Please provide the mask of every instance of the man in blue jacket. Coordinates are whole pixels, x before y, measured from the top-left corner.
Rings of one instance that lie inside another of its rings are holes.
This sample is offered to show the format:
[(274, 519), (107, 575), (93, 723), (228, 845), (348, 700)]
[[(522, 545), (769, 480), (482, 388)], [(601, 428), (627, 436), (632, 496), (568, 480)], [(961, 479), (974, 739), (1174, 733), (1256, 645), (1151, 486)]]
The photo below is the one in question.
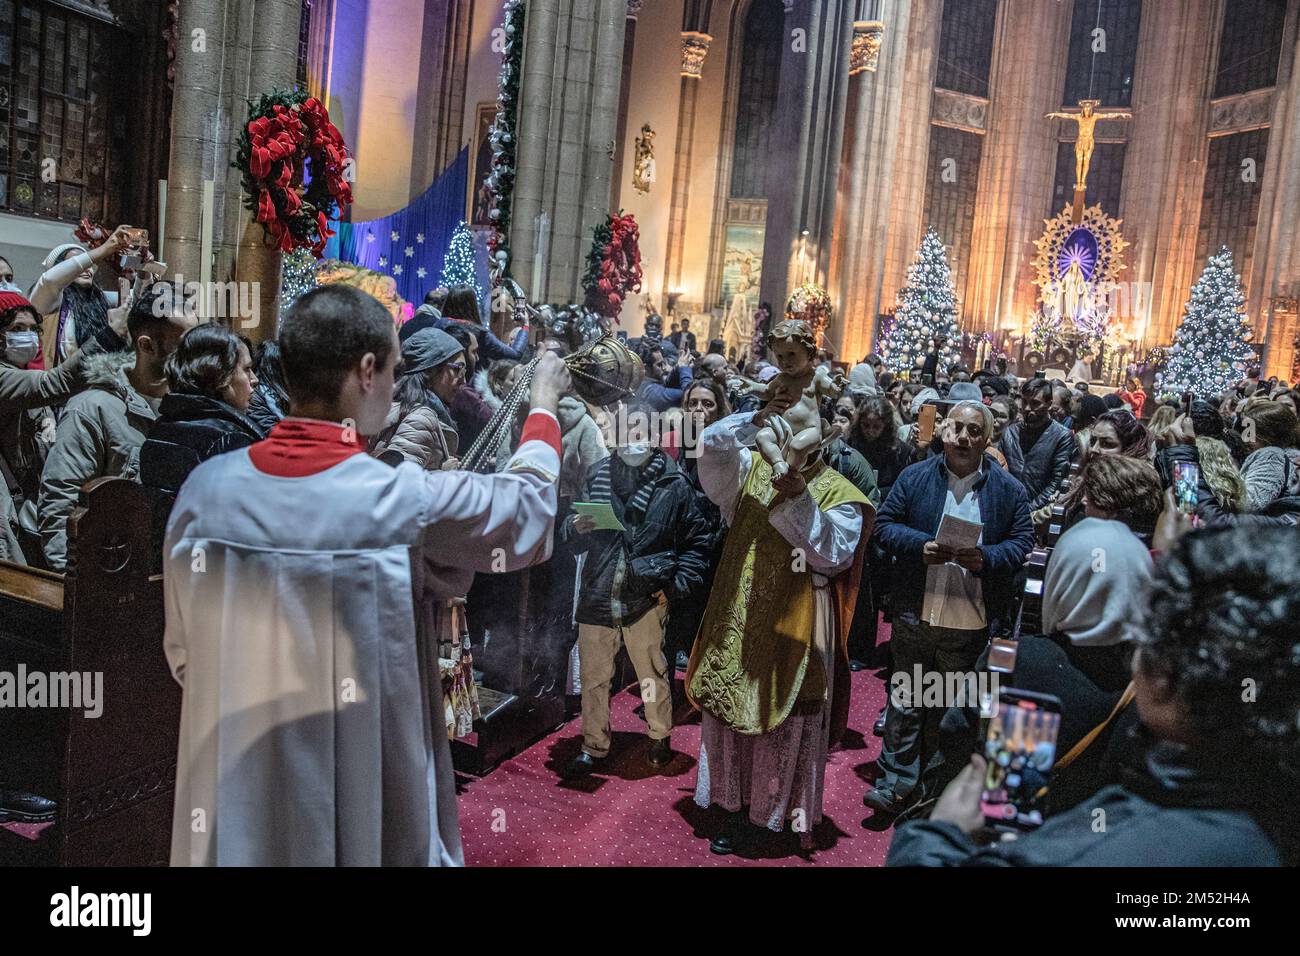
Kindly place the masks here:
[[(993, 430), (993, 417), (987, 406), (971, 400), (955, 404), (942, 427), (943, 453), (903, 469), (877, 516), (875, 536), (896, 562), (892, 647), (895, 674), (886, 713), (883, 748), (879, 762), (885, 775), (863, 799), (867, 806), (887, 814), (902, 811), (925, 772), (937, 772), (941, 757), (935, 744), (944, 708), (958, 702), (946, 701), (939, 706), (919, 707), (921, 687), (913, 686), (916, 674), (971, 672), (990, 635), (1005, 631), (1014, 597), (1013, 579), (1035, 543), (1027, 496), (1021, 484), (984, 454)], [(983, 526), (978, 545), (956, 551), (934, 540), (945, 514)]]

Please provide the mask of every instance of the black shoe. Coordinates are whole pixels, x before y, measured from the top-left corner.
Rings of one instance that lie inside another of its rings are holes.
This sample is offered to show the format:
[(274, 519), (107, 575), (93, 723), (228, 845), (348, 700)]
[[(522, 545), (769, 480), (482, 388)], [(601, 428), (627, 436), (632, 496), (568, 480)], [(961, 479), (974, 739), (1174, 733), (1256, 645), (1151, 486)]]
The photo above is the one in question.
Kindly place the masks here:
[(670, 738), (664, 738), (659, 740), (651, 740), (647, 752), (647, 759), (650, 765), (657, 769), (665, 767), (672, 762), (674, 756), (670, 744)]
[(848, 665), (851, 672), (858, 672), (867, 669), (868, 665), (861, 661), (856, 659), (849, 659)]
[(686, 670), (689, 665), (689, 657), (685, 651), (678, 651), (675, 658), (675, 667), (680, 670)]
[(896, 795), (892, 789), (887, 786), (877, 786), (868, 791), (864, 796), (863, 801), (865, 806), (882, 813), (891, 814), (897, 814), (905, 807), (905, 801)]
[(35, 794), (9, 790), (0, 790), (0, 823), (7, 822), (36, 823), (53, 821), (57, 811), (57, 804), (53, 801)]
[(568, 779), (574, 779), (589, 775), (598, 768), (601, 760), (590, 755), (585, 752), (580, 752), (563, 771), (563, 776)]
[(736, 813), (730, 814), (720, 833), (711, 840), (709, 850), (716, 855), (732, 855), (743, 843), (750, 827), (747, 816), (743, 810)]
[(872, 732), (875, 737), (883, 737), (885, 731), (886, 711), (883, 707), (880, 713), (874, 723), (872, 728)]

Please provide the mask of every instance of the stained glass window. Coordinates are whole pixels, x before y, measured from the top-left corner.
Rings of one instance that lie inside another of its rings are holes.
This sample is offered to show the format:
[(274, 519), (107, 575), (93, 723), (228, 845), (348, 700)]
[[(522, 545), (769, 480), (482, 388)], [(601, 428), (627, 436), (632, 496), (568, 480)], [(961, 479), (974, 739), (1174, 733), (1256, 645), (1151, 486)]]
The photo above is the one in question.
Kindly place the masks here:
[(100, 219), (104, 213), (111, 115), (109, 90), (121, 41), (113, 27), (51, 4), (25, 0), (0, 0), (0, 210), (60, 220)]
[(1066, 81), (1062, 103), (1073, 108), (1080, 99), (1099, 99), (1103, 106), (1131, 106), (1135, 64), (1142, 11), (1142, 0), (1075, 0), (1070, 40)]
[(988, 98), (994, 29), (997, 11), (997, 0), (963, 0), (944, 4), (935, 85), (941, 88)]
[(929, 162), (927, 176), (924, 223), (936, 229), (950, 254), (959, 306), (964, 299), (974, 221), (976, 191), (984, 137), (976, 133), (932, 124), (930, 129)]
[(1269, 136), (1269, 129), (1259, 129), (1210, 139), (1198, 235), (1196, 269), (1202, 268), (1206, 259), (1223, 244), (1232, 250), (1234, 263), (1247, 283), (1249, 278)]
[(1232, 0), (1226, 7), (1220, 42), (1214, 97), (1228, 96), (1275, 85), (1286, 16), (1286, 0)]

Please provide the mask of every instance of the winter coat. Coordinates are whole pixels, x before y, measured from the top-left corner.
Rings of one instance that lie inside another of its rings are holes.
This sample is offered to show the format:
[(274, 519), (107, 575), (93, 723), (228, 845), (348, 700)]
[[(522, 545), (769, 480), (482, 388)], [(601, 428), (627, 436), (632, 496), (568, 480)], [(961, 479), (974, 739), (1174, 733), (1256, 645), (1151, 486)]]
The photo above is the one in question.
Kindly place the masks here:
[[(626, 509), (628, 503), (614, 489), (610, 502), (616, 517), (625, 526), (623, 531), (598, 530), (582, 534), (574, 531), (570, 519), (561, 532), (576, 554), (584, 554), (576, 615), (577, 622), (614, 628), (632, 624), (658, 603), (657, 593), (664, 592), (671, 610), (674, 603), (688, 598), (702, 586), (706, 556), (712, 537), (696, 502), (695, 490), (673, 461), (666, 459), (664, 470), (656, 480), (644, 518), (635, 524)], [(589, 469), (580, 500), (585, 500), (591, 482), (603, 462)]]
[(662, 384), (646, 377), (636, 391), (636, 400), (659, 412), (680, 406), (683, 398), (693, 382), (693, 372), (689, 366), (676, 366)]
[[(1280, 524), (1294, 526), (1300, 523), (1300, 494), (1284, 494), (1274, 499), (1259, 513), (1235, 513), (1222, 506), (1210, 487), (1202, 470), (1199, 477), (1195, 513), (1207, 524)], [(1165, 488), (1172, 486), (1176, 463), (1181, 462), (1199, 464), (1199, 454), (1195, 445), (1178, 444), (1159, 451), (1155, 459), (1155, 466)], [(1290, 469), (1300, 475), (1300, 467), (1293, 463)]]
[(140, 451), (140, 480), (142, 484), (175, 495), (194, 468), (203, 461), (222, 453), (251, 445), (266, 437), (261, 428), (246, 415), (222, 401), (202, 395), (168, 393), (161, 402), (158, 419), (152, 424)]
[(394, 403), (382, 429), (372, 443), (372, 455), (396, 466), (403, 461), (410, 461), (429, 471), (440, 470), (445, 461), (456, 456), (458, 448), (458, 436), (454, 426), (440, 419), (434, 409), (427, 405), (418, 406), (403, 415), (400, 403)]
[(492, 418), (493, 410), (478, 392), (468, 384), (463, 384), (459, 388), (448, 405), (448, 409), (460, 439), (460, 445), (467, 452)]
[(863, 455), (842, 439), (837, 438), (829, 446), (826, 453), (826, 461), (836, 471), (844, 477), (868, 498), (873, 508), (879, 507), (881, 499), (875, 472)]
[[(955, 824), (930, 820), (908, 822), (898, 828), (887, 859), (887, 866), (1000, 866), (1181, 867), (1275, 866), (1283, 864), (1281, 852), (1247, 801), (1256, 790), (1238, 776), (1239, 763), (1232, 754), (1200, 753), (1169, 742), (1153, 742), (1134, 764), (1120, 769), (1120, 783), (1108, 786), (1069, 810), (1048, 818), (1041, 827), (1010, 842), (1000, 842), (981, 848)], [(1104, 814), (1105, 828), (1098, 828), (1099, 811)]]
[[(921, 614), (928, 570), (922, 559), (924, 545), (934, 538), (943, 515), (948, 486), (945, 458), (940, 455), (906, 467), (878, 511), (873, 534), (895, 559), (893, 611)], [(980, 508), (983, 533), (981, 548), (985, 563), (979, 574), (990, 634), (995, 635), (1009, 626), (1014, 593), (1013, 581), (1036, 542), (1024, 488), (1001, 468), (986, 460), (982, 476), (973, 484)]]
[(82, 486), (96, 477), (114, 476), (138, 480), (140, 449), (152, 424), (158, 417), (152, 406), (130, 384), (125, 373), (135, 365), (135, 353), (114, 353), (91, 356), (85, 360), (86, 390), (70, 398), (58, 426), (56, 441), (45, 462), (38, 502), (39, 526), (46, 558), (53, 569), (63, 571), (66, 561), (66, 522), (77, 503)]
[(1052, 420), (1027, 453), (1022, 445), (1023, 422), (1015, 422), (1005, 429), (999, 447), (1007, 462), (1007, 469), (1024, 487), (1027, 493), (1031, 512), (1052, 503), (1068, 476), (1076, 449), (1074, 437), (1068, 428)]
[(18, 368), (0, 359), (0, 452), (10, 475), (0, 477), (0, 559), (20, 564), (27, 563), (19, 545), (17, 506), (8, 482), (11, 477), (25, 496), (35, 497), (39, 476), (35, 474), (37, 465), (28, 442), (24, 440), (24, 424), (28, 411), (64, 401), (82, 384), (83, 363), (98, 347), (93, 342), (53, 371), (32, 371)]
[(874, 470), (881, 500), (886, 499), (899, 474), (911, 463), (913, 449), (910, 444), (896, 438), (892, 445), (886, 445), (882, 442), (869, 442), (864, 439), (850, 437), (849, 444), (863, 456)]
[(259, 428), (264, 435), (269, 434), (271, 428), (288, 414), (288, 405), (283, 403), (279, 394), (264, 383), (260, 383), (255, 389), (246, 414)]
[(561, 498), (576, 499), (586, 475), (598, 463), (608, 457), (609, 453), (604, 445), (599, 427), (591, 417), (585, 404), (577, 397), (565, 396), (560, 399), (558, 406), (558, 417), (561, 427), (562, 449), (562, 463), (559, 484), (559, 494)]

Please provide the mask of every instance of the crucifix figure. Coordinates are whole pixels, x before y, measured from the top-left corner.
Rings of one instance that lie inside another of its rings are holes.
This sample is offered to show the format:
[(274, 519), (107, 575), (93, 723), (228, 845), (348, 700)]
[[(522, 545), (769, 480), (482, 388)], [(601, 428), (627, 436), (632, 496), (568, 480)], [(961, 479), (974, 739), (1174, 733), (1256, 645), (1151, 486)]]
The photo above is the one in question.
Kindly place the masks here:
[(1078, 126), (1078, 133), (1075, 145), (1076, 167), (1076, 192), (1081, 193), (1085, 190), (1088, 171), (1095, 146), (1095, 127), (1098, 120), (1115, 119), (1132, 119), (1131, 111), (1094, 112), (1100, 101), (1092, 98), (1078, 101), (1079, 112), (1048, 112), (1045, 118), (1056, 118), (1074, 121)]

